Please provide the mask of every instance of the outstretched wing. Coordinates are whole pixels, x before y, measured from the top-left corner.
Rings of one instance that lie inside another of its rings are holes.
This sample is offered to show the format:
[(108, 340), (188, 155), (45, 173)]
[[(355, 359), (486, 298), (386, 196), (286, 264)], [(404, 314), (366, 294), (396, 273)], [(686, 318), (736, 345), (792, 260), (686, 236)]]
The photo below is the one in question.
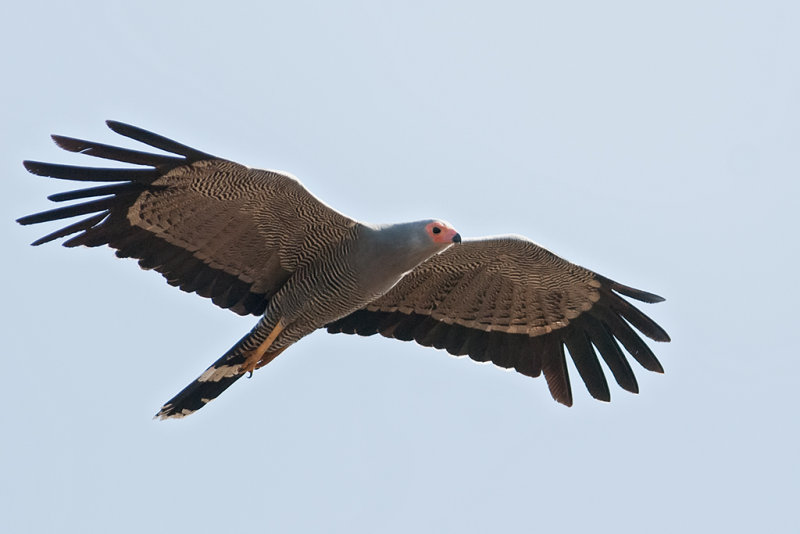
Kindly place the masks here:
[(117, 133), (167, 152), (171, 155), (147, 153), (68, 137), (53, 136), (54, 141), (65, 150), (142, 166), (130, 169), (81, 167), (28, 161), (23, 163), (32, 174), (83, 182), (109, 182), (101, 186), (50, 195), (48, 199), (58, 202), (86, 199), (92, 200), (23, 217), (17, 221), (24, 225), (90, 215), (33, 242), (37, 245), (68, 236), (65, 246), (109, 246), (117, 250), (117, 256), (137, 258), (141, 267), (161, 272), (170, 284), (212, 299), (215, 304), (241, 314), (262, 314), (270, 298), (323, 239), (345, 235), (355, 222), (319, 201), (291, 176), (279, 172), (254, 169), (204, 153), (142, 129), (109, 120), (107, 125)]
[(445, 350), (454, 355), (468, 355), (476, 361), (490, 361), (503, 368), (513, 368), (529, 377), (544, 374), (553, 398), (568, 406), (572, 404), (572, 394), (568, 377), (564, 349), (565, 345), (591, 395), (597, 399), (610, 401), (610, 392), (597, 356), (598, 351), (621, 388), (638, 393), (637, 381), (619, 343), (646, 369), (663, 373), (661, 365), (634, 328), (656, 341), (669, 341), (668, 333), (619, 294), (645, 302), (660, 302), (661, 297), (622, 285), (565, 260), (524, 238), (508, 237), (464, 241), (429, 259), (406, 276), (391, 290), (365, 308), (328, 325), (328, 331), (365, 335), (379, 334)]

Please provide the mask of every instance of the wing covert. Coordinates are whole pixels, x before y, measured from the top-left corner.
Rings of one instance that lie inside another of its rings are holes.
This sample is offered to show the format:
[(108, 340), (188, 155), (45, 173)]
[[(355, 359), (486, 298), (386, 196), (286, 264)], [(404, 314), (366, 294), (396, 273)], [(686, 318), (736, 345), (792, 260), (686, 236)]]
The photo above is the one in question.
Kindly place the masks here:
[[(107, 183), (99, 186), (51, 195), (48, 199), (58, 202), (86, 199), (90, 200), (19, 218), (18, 223), (31, 224), (90, 215), (35, 241), (34, 245), (69, 236), (64, 246), (111, 246), (118, 256), (138, 258), (141, 267), (161, 272), (170, 284), (211, 299), (218, 305), (240, 314), (262, 314), (269, 299), (308, 256), (315, 253), (314, 245), (346, 235), (356, 223), (318, 200), (293, 177), (280, 172), (254, 169), (210, 155), (140, 128), (108, 120), (109, 127), (118, 133), (171, 154), (154, 154), (61, 136), (53, 136), (54, 141), (65, 150), (146, 167), (142, 168), (94, 168), (25, 161), (25, 167), (34, 174), (61, 179)], [(308, 232), (313, 232), (320, 239), (306, 240)]]
[(602, 357), (620, 387), (638, 393), (637, 381), (619, 344), (647, 369), (663, 373), (659, 361), (634, 329), (657, 341), (670, 341), (667, 332), (619, 295), (625, 295), (648, 303), (663, 300), (658, 296), (622, 285), (567, 261), (526, 239), (514, 236), (464, 241), (421, 264), (387, 293), (363, 309), (328, 325), (328, 331), (365, 335), (379, 334), (445, 350), (454, 355), (467, 355), (478, 361), (490, 361), (504, 368), (513, 368), (529, 377), (544, 374), (553, 397), (563, 404), (572, 405), (572, 397), (564, 351), (566, 347), (591, 396), (610, 401), (610, 392), (597, 356)]

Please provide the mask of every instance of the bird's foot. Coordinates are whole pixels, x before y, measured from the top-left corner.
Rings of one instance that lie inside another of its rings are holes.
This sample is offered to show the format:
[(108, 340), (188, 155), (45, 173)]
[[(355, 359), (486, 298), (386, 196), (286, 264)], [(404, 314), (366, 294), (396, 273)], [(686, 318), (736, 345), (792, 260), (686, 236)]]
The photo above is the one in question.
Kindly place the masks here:
[(258, 368), (258, 364), (261, 358), (257, 350), (245, 352), (246, 358), (240, 369), (241, 373), (249, 373), (248, 378), (252, 377), (254, 370)]
[(267, 352), (270, 347), (281, 332), (286, 327), (282, 317), (263, 342), (255, 349), (242, 351), (242, 355), (245, 356), (245, 360), (240, 369), (242, 374), (249, 373), (249, 377), (252, 377), (254, 370), (267, 364), (283, 350), (283, 348), (275, 351), (271, 354)]

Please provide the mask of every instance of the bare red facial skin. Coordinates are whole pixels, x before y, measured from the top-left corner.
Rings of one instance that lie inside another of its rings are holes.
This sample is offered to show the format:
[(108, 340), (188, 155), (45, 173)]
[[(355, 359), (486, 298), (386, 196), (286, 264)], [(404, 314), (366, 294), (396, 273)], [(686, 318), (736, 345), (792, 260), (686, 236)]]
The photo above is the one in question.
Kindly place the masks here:
[(426, 226), (426, 230), (433, 242), (440, 243), (457, 243), (461, 241), (460, 235), (458, 233), (454, 228), (443, 222), (439, 221), (435, 221), (430, 223)]

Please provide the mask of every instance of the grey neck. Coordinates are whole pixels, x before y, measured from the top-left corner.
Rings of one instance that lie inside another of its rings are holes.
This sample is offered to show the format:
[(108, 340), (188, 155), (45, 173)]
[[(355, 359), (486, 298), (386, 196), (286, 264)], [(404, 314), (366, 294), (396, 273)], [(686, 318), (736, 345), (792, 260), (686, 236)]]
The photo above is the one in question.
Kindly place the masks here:
[(358, 275), (363, 285), (377, 294), (381, 294), (390, 288), (408, 272), (427, 259), (447, 247), (447, 245), (432, 242), (425, 233), (425, 225), (432, 221), (415, 221), (417, 222), (383, 225), (364, 224), (359, 230), (359, 236), (354, 254), (355, 263), (358, 267)]

